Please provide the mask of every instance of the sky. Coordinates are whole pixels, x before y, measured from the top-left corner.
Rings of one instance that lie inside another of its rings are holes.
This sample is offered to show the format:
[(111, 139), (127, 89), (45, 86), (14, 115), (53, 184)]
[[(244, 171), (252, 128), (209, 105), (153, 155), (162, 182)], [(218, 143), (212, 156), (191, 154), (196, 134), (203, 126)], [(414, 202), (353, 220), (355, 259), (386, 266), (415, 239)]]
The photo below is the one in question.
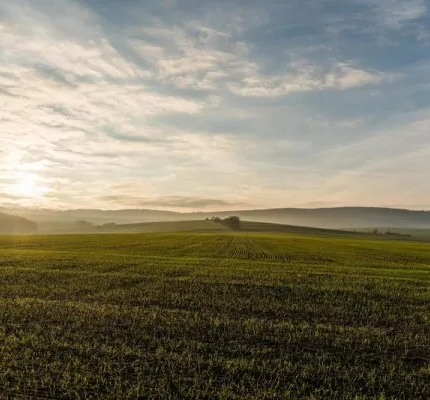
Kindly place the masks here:
[(297, 207), (376, 206), (421, 209), (430, 209), (430, 1), (420, 0), (163, 0), (155, 1), (135, 0), (0, 0), (0, 205), (53, 208), (97, 208), (110, 209), (133, 208), (167, 209), (178, 211)]

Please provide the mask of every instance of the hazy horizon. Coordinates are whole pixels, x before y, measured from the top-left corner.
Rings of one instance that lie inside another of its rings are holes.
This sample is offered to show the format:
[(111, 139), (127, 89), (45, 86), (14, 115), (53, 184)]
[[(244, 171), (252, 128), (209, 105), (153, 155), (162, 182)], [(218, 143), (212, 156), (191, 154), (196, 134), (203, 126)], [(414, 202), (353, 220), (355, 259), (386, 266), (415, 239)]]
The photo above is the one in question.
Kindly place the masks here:
[(389, 210), (425, 212), (430, 212), (430, 210), (423, 208), (384, 207), (376, 206), (362, 206), (358, 205), (344, 206), (333, 206), (311, 207), (273, 207), (251, 208), (245, 208), (209, 209), (190, 211), (184, 211), (184, 209), (175, 210), (171, 209), (153, 207), (149, 208), (93, 208), (89, 207), (85, 208), (55, 208), (31, 206), (22, 206), (18, 205), (4, 206), (0, 205), (0, 212), (6, 212), (13, 210), (25, 209), (31, 211), (50, 211), (54, 212), (93, 211), (109, 212), (122, 211), (148, 211), (183, 214), (194, 214), (227, 213), (236, 211), (240, 212), (282, 210), (314, 210), (349, 209), (372, 209)]
[(430, 187), (426, 184), (430, 167), (430, 116), (428, 75), (430, 71), (430, 12), (426, 0), (369, 0), (288, 2), (167, 0), (158, 2), (82, 0), (32, 1), (28, 0), (0, 1), (0, 206), (58, 209), (153, 209), (182, 212), (300, 207), (309, 208), (348, 206), (388, 207), (417, 210), (430, 209)]

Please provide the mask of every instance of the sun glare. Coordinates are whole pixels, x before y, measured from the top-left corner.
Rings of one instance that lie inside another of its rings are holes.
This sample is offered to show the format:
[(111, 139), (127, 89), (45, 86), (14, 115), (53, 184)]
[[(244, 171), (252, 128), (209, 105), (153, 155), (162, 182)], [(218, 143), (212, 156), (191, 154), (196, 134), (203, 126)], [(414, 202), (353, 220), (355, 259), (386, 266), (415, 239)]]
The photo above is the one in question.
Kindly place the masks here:
[(36, 195), (37, 193), (36, 182), (36, 178), (32, 175), (24, 175), (16, 185), (14, 188), (14, 191), (16, 195), (24, 197), (32, 197)]

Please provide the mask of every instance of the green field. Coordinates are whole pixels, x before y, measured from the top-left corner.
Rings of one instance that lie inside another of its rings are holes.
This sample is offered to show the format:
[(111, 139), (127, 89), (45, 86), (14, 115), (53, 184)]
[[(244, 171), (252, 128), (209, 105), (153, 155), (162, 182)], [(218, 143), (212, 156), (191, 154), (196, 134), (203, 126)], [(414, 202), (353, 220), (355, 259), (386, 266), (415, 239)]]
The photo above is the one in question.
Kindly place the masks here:
[(0, 237), (0, 398), (113, 399), (183, 399), (266, 399), (426, 399), (430, 398), (430, 244), (417, 242), (263, 233), (220, 232), (209, 233), (160, 233)]

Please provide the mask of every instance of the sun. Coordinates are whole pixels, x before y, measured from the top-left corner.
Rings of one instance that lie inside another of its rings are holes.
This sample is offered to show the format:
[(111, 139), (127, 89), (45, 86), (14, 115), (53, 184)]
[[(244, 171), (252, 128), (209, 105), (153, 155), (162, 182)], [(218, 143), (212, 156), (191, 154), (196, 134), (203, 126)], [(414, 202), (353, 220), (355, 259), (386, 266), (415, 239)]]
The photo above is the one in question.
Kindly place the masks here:
[(32, 197), (36, 195), (37, 194), (36, 185), (36, 179), (33, 175), (27, 174), (21, 178), (14, 188), (14, 191), (16, 195), (24, 197)]
[(27, 202), (34, 203), (35, 201), (39, 201), (43, 199), (45, 195), (51, 191), (51, 188), (50, 188), (44, 184), (44, 179), (40, 176), (36, 174), (27, 172), (20, 172), (15, 174), (15, 184), (11, 185), (9, 188), (8, 194), (12, 195), (13, 197)]

